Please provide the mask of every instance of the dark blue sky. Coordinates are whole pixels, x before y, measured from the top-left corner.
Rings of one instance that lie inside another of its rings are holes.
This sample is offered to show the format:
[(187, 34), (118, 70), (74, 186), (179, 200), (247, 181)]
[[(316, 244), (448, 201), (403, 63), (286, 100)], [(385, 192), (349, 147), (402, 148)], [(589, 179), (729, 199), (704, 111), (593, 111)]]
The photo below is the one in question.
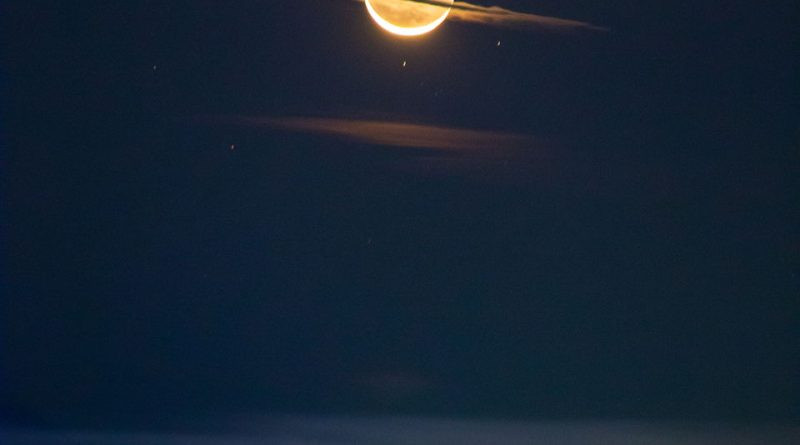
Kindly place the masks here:
[[(449, 22), (425, 38), (405, 42), (377, 30), (359, 3), (344, 1), (196, 1), (3, 2), (3, 206), (2, 393), (5, 414), (19, 422), (103, 426), (239, 412), (405, 413), (504, 418), (596, 418), (797, 420), (800, 401), (797, 325), (800, 293), (798, 11), (790, 2), (541, 1), (496, 3), (514, 9), (589, 22), (611, 28), (608, 33), (551, 34)], [(339, 138), (198, 120), (208, 116), (301, 116), (378, 120), (527, 134), (547, 143), (513, 156), (378, 146)]]

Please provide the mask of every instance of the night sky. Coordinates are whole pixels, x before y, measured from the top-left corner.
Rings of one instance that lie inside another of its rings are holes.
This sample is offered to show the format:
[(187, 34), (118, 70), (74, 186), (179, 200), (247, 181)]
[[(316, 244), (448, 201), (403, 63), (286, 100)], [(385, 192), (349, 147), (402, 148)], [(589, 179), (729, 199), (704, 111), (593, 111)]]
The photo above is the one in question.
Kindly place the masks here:
[[(386, 414), (507, 419), (636, 419), (796, 423), (800, 417), (800, 12), (794, 2), (607, 0), (500, 1), (480, 3), (596, 24), (608, 31), (559, 32), (447, 21), (432, 33), (408, 41), (377, 28), (361, 3), (347, 0), (166, 1), (3, 1), (2, 10), (2, 208), (0, 416), (13, 425), (122, 427), (245, 413)], [(375, 121), (474, 131), (491, 139), (501, 134), (521, 135), (525, 147), (410, 147), (273, 124), (286, 118), (344, 123)]]

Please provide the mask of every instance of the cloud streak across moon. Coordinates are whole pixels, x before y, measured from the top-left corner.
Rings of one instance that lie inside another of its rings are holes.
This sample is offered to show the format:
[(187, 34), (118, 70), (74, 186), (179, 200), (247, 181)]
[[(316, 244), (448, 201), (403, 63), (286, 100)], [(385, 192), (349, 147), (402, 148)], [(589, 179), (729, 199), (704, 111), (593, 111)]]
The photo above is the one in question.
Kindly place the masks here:
[[(452, 4), (438, 0), (398, 0), (438, 6), (451, 9), (447, 19), (490, 26), (511, 28), (532, 31), (565, 33), (586, 32), (605, 32), (609, 30), (603, 27), (584, 22), (515, 11), (496, 6), (483, 6), (466, 2), (457, 1)], [(363, 4), (365, 0), (354, 0)]]

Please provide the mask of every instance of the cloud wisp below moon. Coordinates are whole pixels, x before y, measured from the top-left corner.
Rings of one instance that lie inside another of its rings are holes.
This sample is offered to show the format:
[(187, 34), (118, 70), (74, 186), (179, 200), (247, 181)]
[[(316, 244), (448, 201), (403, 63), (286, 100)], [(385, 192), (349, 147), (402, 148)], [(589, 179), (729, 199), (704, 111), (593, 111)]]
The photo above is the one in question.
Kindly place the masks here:
[(386, 146), (456, 151), (480, 151), (485, 155), (506, 153), (550, 144), (529, 135), (496, 131), (471, 129), (394, 121), (336, 118), (304, 117), (259, 117), (234, 116), (213, 118), (218, 123), (277, 129), (301, 133), (326, 135), (355, 142)]
[[(553, 164), (571, 159), (575, 156), (568, 144), (546, 137), (537, 137), (519, 133), (465, 128), (392, 120), (365, 119), (334, 117), (278, 117), (229, 115), (197, 117), (194, 122), (215, 125), (240, 127), (273, 132), (286, 132), (315, 137), (334, 139), (346, 144), (328, 144), (321, 140), (317, 147), (332, 147), (331, 155), (337, 158), (336, 149), (370, 150), (370, 154), (362, 158), (370, 166), (417, 176), (441, 178), (454, 177), (495, 184), (517, 184), (546, 180), (554, 173)], [(371, 148), (381, 148), (372, 153)]]

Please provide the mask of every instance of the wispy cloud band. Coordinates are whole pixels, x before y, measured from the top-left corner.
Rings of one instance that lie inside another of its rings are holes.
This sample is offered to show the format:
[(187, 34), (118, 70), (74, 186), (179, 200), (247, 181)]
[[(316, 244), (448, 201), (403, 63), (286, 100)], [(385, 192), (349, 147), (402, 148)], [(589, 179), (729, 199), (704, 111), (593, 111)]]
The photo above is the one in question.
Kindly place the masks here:
[(302, 117), (259, 117), (233, 116), (215, 118), (211, 120), (218, 123), (280, 129), (294, 132), (326, 135), (363, 143), (396, 147), (420, 148), (439, 150), (479, 150), (486, 154), (504, 152), (515, 149), (524, 149), (542, 145), (544, 143), (528, 135), (503, 132), (390, 121), (334, 118)]
[(462, 21), (479, 23), (486, 25), (555, 32), (595, 31), (606, 31), (608, 29), (588, 23), (577, 21), (514, 11), (495, 6), (487, 7), (461, 2), (456, 2), (448, 18)]

